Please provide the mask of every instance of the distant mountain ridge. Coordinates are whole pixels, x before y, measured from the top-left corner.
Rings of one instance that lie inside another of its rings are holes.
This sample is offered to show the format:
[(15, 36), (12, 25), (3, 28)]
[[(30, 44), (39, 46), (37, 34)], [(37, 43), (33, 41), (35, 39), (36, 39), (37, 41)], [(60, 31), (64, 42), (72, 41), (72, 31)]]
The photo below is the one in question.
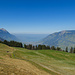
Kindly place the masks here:
[(18, 41), (18, 40), (15, 36), (11, 34), (6, 30), (4, 28), (0, 28), (0, 36), (2, 39), (10, 41), (11, 40)]
[(66, 30), (58, 32), (57, 32), (49, 35), (38, 43), (43, 44), (51, 46), (58, 46), (62, 48), (63, 49), (65, 49), (65, 47), (70, 47), (68, 48), (72, 47), (70, 46), (75, 47), (75, 30)]
[(4, 39), (0, 38), (0, 41), (4, 41)]

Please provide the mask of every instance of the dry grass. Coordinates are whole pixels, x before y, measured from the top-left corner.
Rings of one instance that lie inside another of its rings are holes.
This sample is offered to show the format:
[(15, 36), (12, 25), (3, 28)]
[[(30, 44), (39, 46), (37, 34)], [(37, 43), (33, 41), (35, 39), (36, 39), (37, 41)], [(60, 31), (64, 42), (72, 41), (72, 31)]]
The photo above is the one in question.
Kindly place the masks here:
[(26, 61), (15, 59), (10, 58), (6, 57), (3, 57), (3, 59), (0, 59), (0, 75), (49, 75), (49, 74), (41, 70), (40, 70), (33, 65)]
[[(0, 44), (0, 75), (74, 75), (75, 73), (75, 54), (68, 53), (59, 51), (49, 50), (35, 50), (37, 51), (33, 50), (27, 50), (23, 48), (16, 48), (10, 47), (6, 45), (2, 44)], [(8, 51), (10, 52), (7, 52)]]
[[(16, 49), (13, 48), (3, 44), (0, 44), (0, 75), (51, 75), (49, 74), (48, 73), (44, 71), (39, 69), (30, 63), (26, 61), (17, 59), (9, 58), (12, 57), (13, 57), (13, 53)], [(7, 52), (8, 51), (10, 52)]]

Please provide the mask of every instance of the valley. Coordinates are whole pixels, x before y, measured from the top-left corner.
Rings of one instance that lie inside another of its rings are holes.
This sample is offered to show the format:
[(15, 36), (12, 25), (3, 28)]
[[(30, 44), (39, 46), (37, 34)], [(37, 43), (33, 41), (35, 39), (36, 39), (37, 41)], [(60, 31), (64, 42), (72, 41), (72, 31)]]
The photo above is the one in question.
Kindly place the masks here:
[(75, 0), (0, 0), (0, 75), (75, 75)]

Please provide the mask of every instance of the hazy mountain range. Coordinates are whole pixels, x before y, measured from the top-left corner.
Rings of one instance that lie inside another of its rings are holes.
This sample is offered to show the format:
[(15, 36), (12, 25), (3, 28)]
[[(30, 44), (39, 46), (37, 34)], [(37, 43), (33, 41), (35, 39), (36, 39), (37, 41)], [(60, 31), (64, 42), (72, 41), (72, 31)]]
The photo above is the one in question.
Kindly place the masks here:
[[(62, 48), (63, 49), (65, 49), (67, 46), (70, 50), (71, 45), (73, 47), (75, 47), (75, 30), (67, 30), (54, 33), (49, 35), (47, 34), (15, 34), (13, 35), (8, 32), (8, 31), (3, 28), (1, 28), (0, 31), (0, 39), (1, 41), (6, 40), (10, 41), (11, 40), (18, 41), (28, 44), (43, 44), (51, 46), (56, 46), (57, 47), (58, 46)], [(47, 35), (48, 35), (48, 36), (47, 37)], [(19, 39), (20, 39), (20, 40), (19, 41)], [(40, 42), (40, 40), (41, 40), (41, 41)], [(35, 43), (36, 42), (38, 43)]]
[(69, 47), (70, 49), (71, 45), (73, 48), (75, 45), (75, 30), (64, 30), (66, 31), (62, 31), (54, 33), (49, 35), (38, 43), (43, 44), (51, 46), (58, 46), (62, 48), (63, 49), (65, 49), (65, 47)]
[(0, 31), (0, 38), (6, 40), (11, 41), (9, 40), (19, 41), (18, 38), (11, 34), (6, 30), (3, 28), (1, 28)]
[(43, 39), (44, 38), (49, 34), (9, 34), (11, 33), (6, 30), (7, 29), (1, 28), (0, 31), (0, 40), (3, 40), (1, 41), (6, 40), (11, 41), (9, 40), (19, 41), (23, 43), (29, 44), (29, 43), (33, 44), (33, 43)]

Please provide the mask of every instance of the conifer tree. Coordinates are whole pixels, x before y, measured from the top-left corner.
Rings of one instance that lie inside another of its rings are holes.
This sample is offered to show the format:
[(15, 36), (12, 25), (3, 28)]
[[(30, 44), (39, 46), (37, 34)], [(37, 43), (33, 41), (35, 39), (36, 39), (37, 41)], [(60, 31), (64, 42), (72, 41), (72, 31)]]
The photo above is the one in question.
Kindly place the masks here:
[(46, 49), (50, 49), (50, 46), (47, 46)]
[(28, 45), (24, 44), (24, 48), (27, 48), (27, 46)]
[(74, 48), (74, 54), (75, 52), (75, 46)]
[(68, 48), (67, 46), (65, 51), (68, 52)]
[(60, 51), (62, 49), (59, 47), (57, 47), (56, 50)]
[(55, 46), (52, 46), (51, 48), (52, 50), (56, 50)]
[(70, 51), (70, 53), (73, 53), (73, 48), (71, 46)]
[(46, 46), (44, 45), (42, 45), (42, 49), (46, 49)]
[(38, 50), (42, 50), (42, 45), (38, 45)]

